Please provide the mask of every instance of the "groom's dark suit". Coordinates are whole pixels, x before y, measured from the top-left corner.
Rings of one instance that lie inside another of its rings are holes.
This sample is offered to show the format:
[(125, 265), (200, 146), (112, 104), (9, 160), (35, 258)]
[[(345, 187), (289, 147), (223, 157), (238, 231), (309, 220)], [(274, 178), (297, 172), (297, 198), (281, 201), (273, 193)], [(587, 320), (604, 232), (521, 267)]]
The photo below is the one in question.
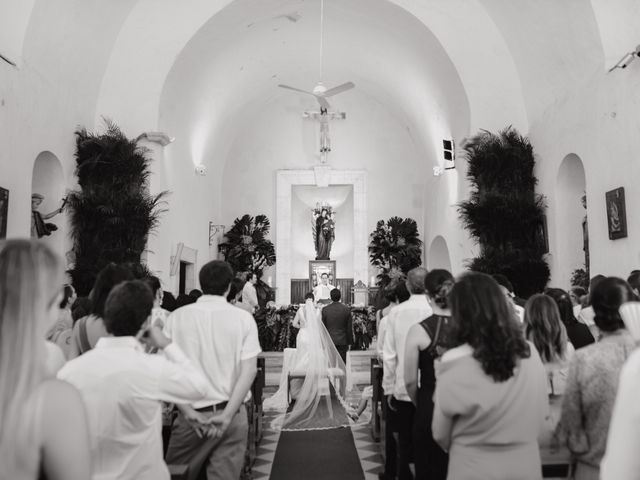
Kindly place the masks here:
[(330, 335), (342, 359), (346, 362), (346, 354), (349, 345), (353, 344), (353, 335), (351, 309), (338, 301), (334, 301), (322, 309), (322, 320)]

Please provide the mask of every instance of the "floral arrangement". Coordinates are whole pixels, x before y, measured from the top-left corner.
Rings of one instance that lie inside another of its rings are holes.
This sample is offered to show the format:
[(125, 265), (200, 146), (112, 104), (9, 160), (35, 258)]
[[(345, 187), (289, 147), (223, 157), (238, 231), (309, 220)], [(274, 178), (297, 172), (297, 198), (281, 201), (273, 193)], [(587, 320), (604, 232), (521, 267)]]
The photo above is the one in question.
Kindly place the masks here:
[[(287, 348), (295, 348), (295, 341), (298, 329), (291, 325), (299, 306), (293, 305), (280, 307), (270, 306), (259, 311), (255, 316), (257, 324), (260, 344), (263, 351), (279, 352)], [(367, 350), (371, 343), (372, 339), (376, 334), (376, 326), (375, 311), (373, 307), (352, 308), (354, 340), (353, 350)]]
[(251, 272), (260, 274), (264, 268), (275, 264), (276, 258), (274, 245), (267, 237), (270, 227), (270, 220), (264, 215), (257, 215), (255, 218), (247, 214), (240, 218), (236, 218), (232, 227), (225, 235), (225, 241), (218, 246), (225, 258), (237, 272)]
[(410, 218), (403, 219), (399, 217), (392, 217), (387, 221), (381, 220), (377, 221), (376, 229), (371, 233), (369, 247), (370, 261), (373, 266), (378, 268), (380, 272), (377, 277), (377, 284), (381, 289), (394, 282), (399, 280), (410, 270), (421, 265), (422, 246), (416, 222)]

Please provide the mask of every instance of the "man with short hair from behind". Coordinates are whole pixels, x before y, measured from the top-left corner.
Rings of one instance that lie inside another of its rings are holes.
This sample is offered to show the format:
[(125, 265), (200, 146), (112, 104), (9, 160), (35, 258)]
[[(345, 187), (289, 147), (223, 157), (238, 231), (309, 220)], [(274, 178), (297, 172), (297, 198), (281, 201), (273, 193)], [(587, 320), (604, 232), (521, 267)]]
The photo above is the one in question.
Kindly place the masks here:
[[(228, 303), (227, 297), (234, 274), (229, 264), (223, 261), (211, 261), (203, 266), (199, 274), (199, 279), (203, 294), (195, 303), (178, 309), (168, 317), (164, 330), (203, 371), (213, 389), (212, 393), (202, 400), (194, 403), (188, 408), (181, 408), (173, 427), (166, 457), (168, 464), (189, 464), (189, 479), (197, 479), (202, 469), (206, 468), (207, 480), (239, 479), (243, 467), (248, 433), (247, 412), (242, 404), (250, 398), (250, 390), (257, 371), (257, 356), (261, 352), (256, 323), (251, 314)], [(212, 436), (201, 436), (202, 423), (211, 423), (216, 427)]]
[(341, 293), (339, 289), (333, 289), (330, 293), (332, 303), (326, 306), (322, 309), (321, 318), (340, 356), (346, 365), (346, 358), (349, 347), (354, 343), (353, 328), (353, 322), (350, 308), (340, 302), (341, 298)]
[[(406, 389), (404, 377), (404, 363), (406, 340), (409, 329), (431, 315), (432, 311), (425, 294), (425, 279), (427, 272), (426, 268), (418, 267), (408, 272), (406, 285), (411, 295), (408, 300), (394, 307), (389, 314), (383, 348), (383, 388), (387, 399), (389, 427), (398, 432), (398, 451), (399, 455), (398, 478), (402, 480), (413, 478), (409, 465), (413, 449), (412, 444), (413, 420), (415, 409)], [(394, 478), (393, 472), (385, 472), (388, 478)]]
[[(154, 297), (144, 281), (134, 280), (122, 283), (113, 288), (106, 299), (103, 319), (108, 336), (100, 338), (93, 349), (67, 363), (58, 374), (58, 378), (75, 386), (81, 393), (88, 412), (94, 478), (144, 480), (169, 480), (170, 474), (162, 458), (161, 415), (161, 401), (180, 403), (193, 402), (211, 394), (211, 387), (208, 382), (177, 345), (167, 338), (157, 326), (148, 326)], [(148, 345), (164, 351), (164, 356), (145, 354), (139, 338)]]

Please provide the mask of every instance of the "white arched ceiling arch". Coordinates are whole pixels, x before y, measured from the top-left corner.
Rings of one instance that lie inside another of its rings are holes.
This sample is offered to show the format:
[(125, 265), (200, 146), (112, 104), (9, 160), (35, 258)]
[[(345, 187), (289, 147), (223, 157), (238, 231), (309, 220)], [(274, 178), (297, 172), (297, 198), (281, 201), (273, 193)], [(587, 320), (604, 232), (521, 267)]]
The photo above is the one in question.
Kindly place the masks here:
[(640, 3), (636, 0), (590, 0), (598, 26), (604, 55), (603, 69), (607, 70), (614, 66), (626, 53), (632, 51), (640, 42), (637, 25), (640, 24)]
[[(139, 0), (123, 25), (113, 49), (100, 91), (96, 114), (119, 118), (124, 129), (132, 134), (142, 129), (154, 129), (158, 125), (160, 97), (164, 83), (174, 62), (194, 34), (214, 15), (222, 12), (224, 7), (237, 5), (247, 19), (255, 17), (255, 10), (266, 9), (269, 18), (275, 9), (294, 11), (301, 5), (299, 1), (276, 2), (254, 2), (222, 0), (216, 1), (194, 0), (187, 9), (175, 2), (151, 0)], [(437, 4), (399, 0), (377, 0), (367, 3), (367, 10), (374, 11), (388, 3), (393, 3), (412, 15), (430, 30), (450, 58), (460, 78), (472, 112), (468, 129), (473, 132), (479, 128), (498, 128), (510, 122), (522, 130), (528, 129), (517, 71), (498, 30), (478, 0), (466, 0), (440, 8)], [(381, 56), (376, 59), (379, 73), (385, 71), (385, 59)], [(327, 2), (327, 9), (348, 7), (337, 2)], [(412, 72), (407, 71), (406, 80), (410, 84)], [(398, 36), (398, 30), (395, 25), (391, 30)], [(437, 63), (431, 66), (436, 70), (442, 66)], [(454, 132), (460, 136), (466, 136), (466, 132)], [(132, 78), (145, 80), (132, 82)], [(133, 112), (130, 105), (137, 105)]]

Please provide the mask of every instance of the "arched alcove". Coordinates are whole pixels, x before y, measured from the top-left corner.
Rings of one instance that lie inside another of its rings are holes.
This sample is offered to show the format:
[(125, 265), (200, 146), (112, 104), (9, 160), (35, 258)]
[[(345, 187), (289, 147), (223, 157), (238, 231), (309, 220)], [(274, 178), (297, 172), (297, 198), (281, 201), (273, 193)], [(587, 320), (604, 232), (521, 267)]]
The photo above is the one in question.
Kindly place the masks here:
[(442, 236), (436, 236), (431, 243), (428, 253), (428, 264), (427, 266), (429, 270), (436, 269), (445, 269), (451, 272), (451, 263), (449, 251), (446, 241)]
[(585, 268), (585, 242), (587, 233), (583, 231), (583, 223), (587, 212), (583, 206), (582, 198), (586, 193), (586, 185), (585, 172), (582, 160), (575, 154), (571, 153), (564, 158), (560, 165), (557, 176), (555, 198), (555, 249), (554, 254), (556, 258), (557, 274), (554, 281), (560, 286), (567, 288), (570, 284), (571, 275), (574, 270), (580, 268)]
[[(57, 157), (52, 153), (48, 151), (43, 151), (36, 158), (33, 169), (32, 178), (32, 194), (37, 193), (44, 197), (38, 209), (43, 217), (60, 208), (62, 200), (65, 194), (65, 185), (63, 171), (61, 163)], [(42, 237), (42, 240), (46, 243), (58, 254), (64, 258), (65, 244), (68, 228), (65, 213), (44, 220), (45, 223), (52, 223), (57, 226), (57, 230), (52, 232), (51, 235)]]

